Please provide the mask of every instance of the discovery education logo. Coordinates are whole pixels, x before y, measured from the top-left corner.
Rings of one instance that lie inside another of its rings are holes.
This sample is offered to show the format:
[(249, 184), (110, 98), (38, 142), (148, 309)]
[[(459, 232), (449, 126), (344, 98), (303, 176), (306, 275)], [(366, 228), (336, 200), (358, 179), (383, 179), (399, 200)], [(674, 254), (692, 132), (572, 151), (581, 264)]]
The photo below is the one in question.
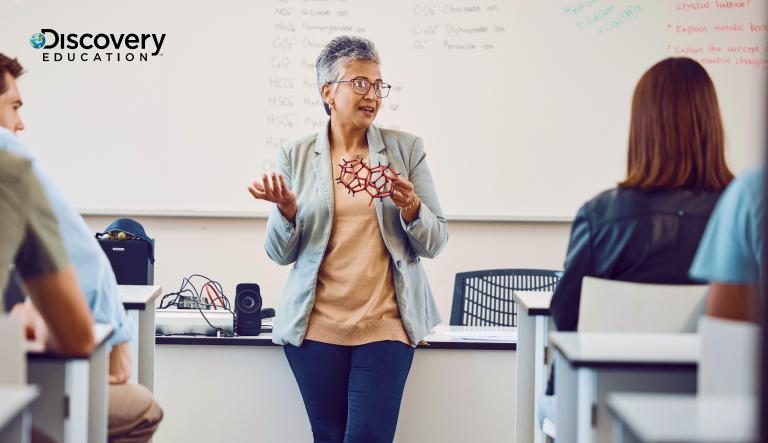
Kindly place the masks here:
[(33, 48), (42, 50), (42, 62), (147, 62), (152, 57), (160, 55), (166, 34), (109, 34), (105, 33), (91, 34), (60, 33), (52, 29), (41, 29), (41, 31), (33, 34), (29, 39), (29, 43)]

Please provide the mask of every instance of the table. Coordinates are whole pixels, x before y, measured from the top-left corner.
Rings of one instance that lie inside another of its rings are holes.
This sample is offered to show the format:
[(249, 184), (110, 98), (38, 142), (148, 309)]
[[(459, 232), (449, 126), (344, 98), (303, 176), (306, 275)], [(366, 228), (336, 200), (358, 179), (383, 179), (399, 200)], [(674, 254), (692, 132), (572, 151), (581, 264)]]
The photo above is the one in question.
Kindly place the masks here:
[[(156, 373), (157, 379), (155, 394), (158, 401), (169, 412), (157, 432), (156, 441), (208, 442), (213, 441), (274, 441), (297, 442), (312, 441), (309, 424), (299, 391), (281, 347), (272, 343), (270, 334), (256, 337), (221, 338), (177, 336), (157, 337)], [(451, 327), (442, 326), (426, 338), (428, 345), (417, 348), (409, 378), (406, 384), (395, 442), (491, 442), (514, 441), (516, 349), (517, 336), (515, 328)], [(495, 334), (505, 336), (504, 341), (467, 340), (455, 334)], [(216, 426), (198, 426), (201, 419)]]
[(138, 325), (138, 333), (137, 340), (131, 343), (131, 351), (133, 356), (132, 367), (131, 383), (140, 383), (152, 391), (154, 387), (155, 330), (155, 302), (163, 290), (160, 286), (138, 285), (118, 285), (118, 291), (123, 305), (129, 316)]
[(700, 352), (701, 341), (699, 335), (691, 334), (554, 332), (549, 334), (549, 341), (556, 353), (555, 367), (556, 421), (558, 442), (607, 442), (611, 440), (609, 419), (605, 403), (607, 394), (611, 392), (651, 392), (696, 393), (696, 373)]
[(34, 399), (38, 397), (38, 389), (36, 386), (22, 385), (0, 384), (0, 442), (14, 442), (25, 443), (29, 441), (31, 422), (31, 418), (29, 410), (30, 405)]
[(105, 344), (112, 333), (112, 325), (96, 324), (93, 329), (97, 345), (88, 357), (60, 355), (33, 348), (27, 352), (28, 377), (29, 383), (39, 386), (41, 396), (33, 404), (31, 409), (33, 424), (48, 435), (61, 442), (105, 442), (107, 437), (108, 413), (108, 357)]
[(755, 397), (731, 397), (664, 394), (630, 394), (620, 393), (608, 395), (607, 404), (613, 418), (613, 429), (614, 441), (618, 443), (633, 443), (637, 442), (658, 443), (727, 443), (758, 442), (757, 416), (758, 412), (758, 403)]
[(546, 381), (546, 356), (547, 334), (550, 312), (549, 308), (553, 292), (525, 291), (514, 292), (514, 299), (518, 305), (517, 325), (518, 323), (517, 376), (516, 386), (517, 402), (515, 425), (516, 431), (516, 442), (533, 442), (538, 443), (543, 441), (543, 435), (536, 422), (536, 412), (538, 408), (538, 396), (544, 392)]

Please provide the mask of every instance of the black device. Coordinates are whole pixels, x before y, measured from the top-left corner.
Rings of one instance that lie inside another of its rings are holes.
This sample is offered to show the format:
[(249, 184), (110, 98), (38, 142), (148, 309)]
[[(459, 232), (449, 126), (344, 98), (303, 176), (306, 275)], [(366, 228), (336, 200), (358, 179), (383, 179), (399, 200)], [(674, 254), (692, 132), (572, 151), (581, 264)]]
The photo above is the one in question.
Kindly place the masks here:
[(258, 336), (261, 331), (262, 309), (262, 299), (259, 285), (254, 283), (241, 283), (236, 285), (235, 308), (235, 330), (238, 335), (245, 336)]
[(118, 285), (150, 285), (154, 284), (154, 264), (152, 258), (152, 246), (149, 242), (137, 239), (133, 240), (103, 239), (101, 237), (98, 241), (108, 258), (116, 277)]

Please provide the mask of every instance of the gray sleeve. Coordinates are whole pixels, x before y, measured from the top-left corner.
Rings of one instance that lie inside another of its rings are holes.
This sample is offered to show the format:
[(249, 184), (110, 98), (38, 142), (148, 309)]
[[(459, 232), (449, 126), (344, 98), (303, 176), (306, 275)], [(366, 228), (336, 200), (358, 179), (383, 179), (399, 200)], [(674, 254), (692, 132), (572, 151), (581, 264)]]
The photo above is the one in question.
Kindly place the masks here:
[[(278, 209), (276, 204), (273, 204), (272, 212), (269, 216), (266, 228), (265, 249), (268, 255), (272, 260), (281, 265), (286, 265), (292, 263), (297, 259), (299, 246), (299, 230), (295, 224), (287, 220)], [(288, 156), (284, 149), (278, 150), (278, 156), (276, 164), (277, 170), (284, 178), (286, 183), (291, 190), (293, 189), (292, 170)]]
[(409, 180), (413, 183), (415, 191), (421, 201), (418, 218), (408, 225), (400, 216), (401, 224), (407, 235), (412, 248), (419, 256), (433, 258), (442, 250), (448, 240), (447, 222), (443, 214), (431, 174), (427, 164), (422, 139), (417, 137), (409, 160)]

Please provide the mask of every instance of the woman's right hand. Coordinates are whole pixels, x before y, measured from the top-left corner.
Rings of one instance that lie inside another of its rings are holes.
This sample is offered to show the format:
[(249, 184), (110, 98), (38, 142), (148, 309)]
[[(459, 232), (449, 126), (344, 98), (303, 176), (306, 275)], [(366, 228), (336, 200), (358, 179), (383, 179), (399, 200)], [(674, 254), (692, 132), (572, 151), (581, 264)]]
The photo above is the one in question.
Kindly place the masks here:
[(294, 223), (298, 207), (296, 196), (288, 187), (282, 175), (273, 172), (271, 175), (263, 174), (261, 182), (254, 181), (248, 189), (252, 196), (257, 199), (264, 200), (277, 204), (278, 208), (284, 217), (292, 223)]

